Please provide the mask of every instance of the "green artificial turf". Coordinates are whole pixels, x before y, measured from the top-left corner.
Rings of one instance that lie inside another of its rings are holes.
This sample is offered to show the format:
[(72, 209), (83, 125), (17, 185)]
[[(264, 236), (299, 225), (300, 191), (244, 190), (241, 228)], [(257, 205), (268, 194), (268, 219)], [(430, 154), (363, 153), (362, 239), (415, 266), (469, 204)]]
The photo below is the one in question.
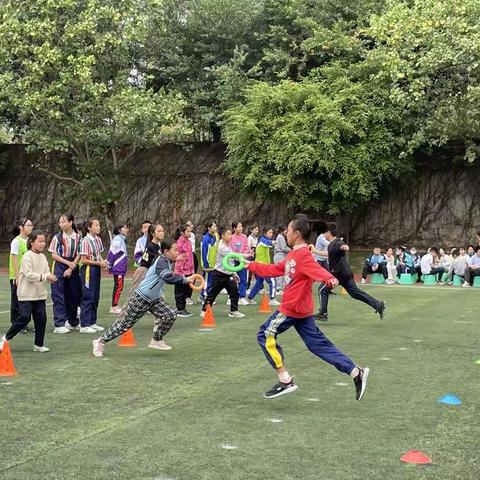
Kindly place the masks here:
[[(174, 350), (160, 353), (146, 348), (152, 328), (152, 317), (146, 316), (133, 328), (139, 347), (128, 350), (109, 343), (104, 359), (91, 356), (92, 335), (52, 335), (51, 306), (46, 344), (52, 351), (46, 354), (32, 353), (33, 335), (19, 335), (10, 343), (18, 376), (0, 379), (0, 476), (1, 480), (60, 479), (160, 479), (211, 480), (258, 479), (387, 480), (400, 479), (471, 480), (480, 478), (479, 416), (480, 366), (474, 363), (480, 356), (478, 307), (480, 290), (445, 287), (364, 286), (368, 292), (388, 302), (386, 318), (381, 322), (369, 307), (340, 294), (330, 302), (330, 322), (320, 326), (331, 340), (354, 360), (372, 369), (365, 399), (356, 403), (352, 381), (309, 353), (293, 329), (280, 337), (288, 367), (300, 388), (293, 394), (267, 401), (261, 395), (277, 380), (256, 343), (257, 326), (268, 316), (256, 313), (256, 306), (243, 307), (246, 319), (227, 318), (224, 294), (214, 308), (218, 328), (205, 334), (197, 331), (199, 306), (192, 307), (195, 317), (179, 318), (167, 339)], [(8, 327), (9, 290), (7, 276), (0, 277), (0, 331)], [(418, 449), (433, 458), (433, 465), (414, 466), (401, 463), (398, 458), (410, 449)], [(112, 282), (104, 279), (99, 324), (107, 327), (113, 319), (108, 312)], [(457, 407), (437, 404), (438, 398), (447, 393), (455, 393), (464, 403)]]

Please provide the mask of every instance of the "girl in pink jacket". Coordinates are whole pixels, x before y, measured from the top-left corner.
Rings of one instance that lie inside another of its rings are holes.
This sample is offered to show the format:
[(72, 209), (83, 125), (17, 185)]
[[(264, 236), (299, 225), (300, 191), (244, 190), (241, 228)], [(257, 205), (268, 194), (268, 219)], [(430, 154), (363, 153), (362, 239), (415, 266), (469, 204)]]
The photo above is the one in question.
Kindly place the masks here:
[[(191, 226), (184, 224), (179, 229), (180, 237), (176, 240), (179, 255), (175, 264), (175, 273), (187, 276), (194, 274), (194, 261), (192, 248), (192, 244), (190, 240), (192, 230)], [(186, 299), (191, 297), (192, 290), (187, 283), (182, 285), (175, 285), (175, 297), (176, 307), (178, 311), (177, 316), (182, 317), (189, 317), (193, 315), (186, 310)]]
[[(250, 254), (250, 250), (248, 246), (248, 240), (247, 236), (243, 232), (243, 227), (242, 223), (238, 222), (232, 222), (232, 229), (233, 233), (231, 241), (232, 250), (237, 253), (244, 254)], [(243, 269), (238, 272), (237, 273), (240, 279), (239, 286), (239, 305), (249, 305), (245, 298), (246, 296), (248, 273), (247, 269)]]

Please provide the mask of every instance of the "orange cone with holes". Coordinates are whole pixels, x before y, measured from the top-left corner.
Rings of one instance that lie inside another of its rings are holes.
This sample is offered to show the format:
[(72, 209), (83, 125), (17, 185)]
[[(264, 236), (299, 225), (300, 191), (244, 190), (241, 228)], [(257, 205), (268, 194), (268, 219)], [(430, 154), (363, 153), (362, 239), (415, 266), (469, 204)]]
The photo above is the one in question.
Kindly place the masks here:
[(269, 301), (269, 297), (267, 293), (264, 293), (260, 306), (258, 310), (259, 313), (272, 313), (272, 309), (271, 309)]
[(0, 377), (8, 377), (17, 375), (16, 369), (15, 369), (8, 341), (5, 340), (3, 347), (0, 353)]
[(199, 327), (199, 329), (214, 329), (216, 326), (216, 324), (212, 309), (210, 304), (207, 304), (205, 314)]
[(121, 336), (119, 341), (118, 344), (119, 347), (136, 347), (137, 345), (132, 329), (129, 329)]

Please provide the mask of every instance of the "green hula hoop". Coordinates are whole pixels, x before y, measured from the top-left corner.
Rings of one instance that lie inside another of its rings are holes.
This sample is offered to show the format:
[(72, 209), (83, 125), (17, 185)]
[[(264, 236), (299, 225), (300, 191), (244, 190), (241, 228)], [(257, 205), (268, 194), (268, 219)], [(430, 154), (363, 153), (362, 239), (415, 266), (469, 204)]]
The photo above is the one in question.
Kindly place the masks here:
[[(240, 254), (235, 252), (231, 252), (226, 255), (223, 260), (222, 264), (225, 270), (229, 271), (230, 272), (237, 272), (245, 268), (245, 261), (244, 256)], [(238, 266), (233, 266), (230, 262), (231, 260), (235, 260), (240, 262)]]

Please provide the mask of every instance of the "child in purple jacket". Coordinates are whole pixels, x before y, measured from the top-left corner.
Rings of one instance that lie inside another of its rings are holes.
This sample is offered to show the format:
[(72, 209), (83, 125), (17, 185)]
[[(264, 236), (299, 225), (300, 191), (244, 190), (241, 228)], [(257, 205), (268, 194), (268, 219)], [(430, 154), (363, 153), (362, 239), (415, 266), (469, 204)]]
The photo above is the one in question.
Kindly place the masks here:
[(109, 271), (114, 277), (114, 285), (112, 299), (112, 306), (109, 313), (118, 314), (122, 311), (118, 304), (124, 285), (124, 281), (128, 268), (128, 262), (126, 242), (126, 237), (129, 232), (129, 227), (126, 223), (116, 226), (113, 232), (115, 236), (112, 241), (110, 247), (106, 260), (109, 267)]

